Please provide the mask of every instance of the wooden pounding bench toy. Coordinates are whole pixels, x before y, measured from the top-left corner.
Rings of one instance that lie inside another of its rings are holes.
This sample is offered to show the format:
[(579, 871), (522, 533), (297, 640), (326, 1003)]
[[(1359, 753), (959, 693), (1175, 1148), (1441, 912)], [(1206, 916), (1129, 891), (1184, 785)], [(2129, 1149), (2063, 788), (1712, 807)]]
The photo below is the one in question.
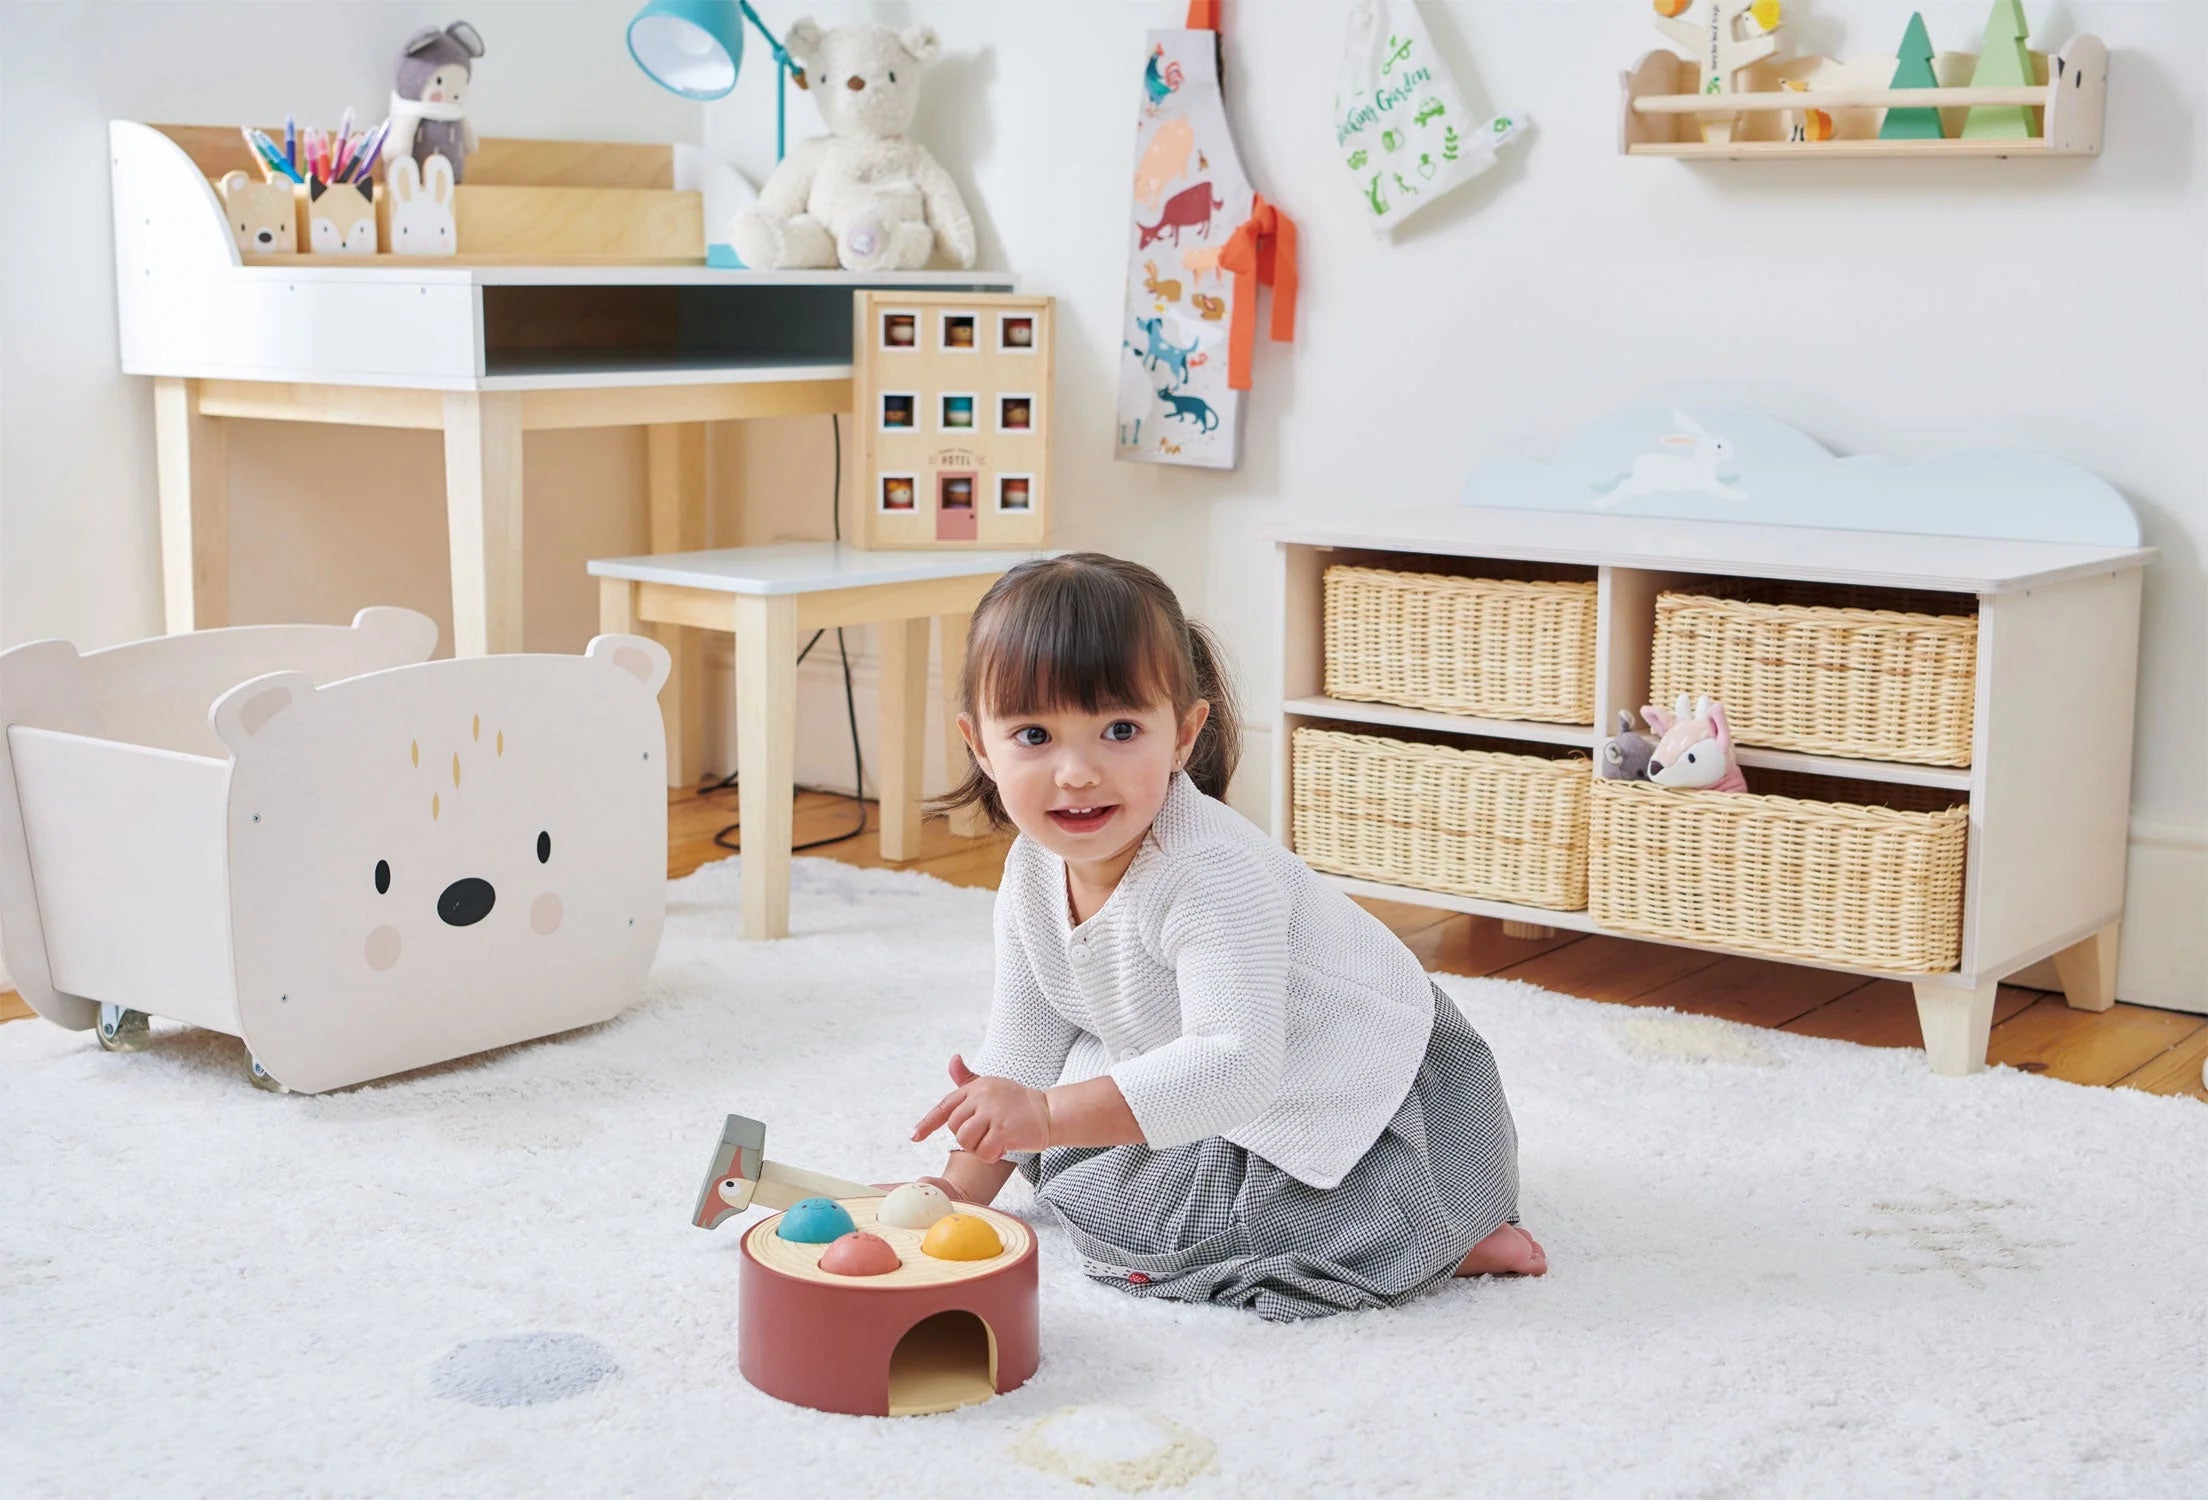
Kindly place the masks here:
[(1039, 1363), (1037, 1256), (1032, 1230), (1012, 1216), (973, 1204), (955, 1204), (932, 1184), (912, 1183), (888, 1190), (783, 1165), (764, 1158), (765, 1126), (757, 1120), (730, 1114), (694, 1211), (693, 1224), (709, 1230), (751, 1206), (782, 1210), (750, 1227), (743, 1236), (738, 1325), (739, 1369), (761, 1391), (794, 1404), (854, 1415), (915, 1415), (955, 1409), (1018, 1388)]

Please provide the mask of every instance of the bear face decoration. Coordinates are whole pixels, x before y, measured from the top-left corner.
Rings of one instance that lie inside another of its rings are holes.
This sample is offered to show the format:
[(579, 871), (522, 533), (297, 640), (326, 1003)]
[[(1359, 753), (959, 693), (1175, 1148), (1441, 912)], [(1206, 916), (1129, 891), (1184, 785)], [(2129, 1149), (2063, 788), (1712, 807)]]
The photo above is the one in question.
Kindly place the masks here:
[(643, 637), (605, 636), (582, 656), (512, 655), (420, 663), (317, 687), (301, 672), (274, 673), (236, 687), (214, 705), (213, 728), (233, 754), (228, 820), (233, 943), (240, 1019), (257, 1058), (290, 1086), (306, 1092), (608, 1019), (636, 996), (661, 936), (665, 874), (664, 733), (655, 694), (670, 668), (665, 649)]

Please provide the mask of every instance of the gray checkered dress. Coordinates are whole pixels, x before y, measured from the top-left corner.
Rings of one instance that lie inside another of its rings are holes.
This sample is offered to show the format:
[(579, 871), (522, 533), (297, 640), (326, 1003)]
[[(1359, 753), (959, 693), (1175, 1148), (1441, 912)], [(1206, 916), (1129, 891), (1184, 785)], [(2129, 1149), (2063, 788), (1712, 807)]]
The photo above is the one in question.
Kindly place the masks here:
[(1245, 1307), (1278, 1322), (1402, 1304), (1444, 1283), (1469, 1249), (1505, 1222), (1517, 1223), (1517, 1136), (1490, 1049), (1437, 986), (1432, 1033), (1412, 1086), (1383, 1132), (1336, 1188), (1316, 1189), (1221, 1136), (1162, 1151), (1139, 1145), (1051, 1149), (1021, 1163), (1020, 1170), (1079, 1250), (1091, 1277), (1135, 1295)]

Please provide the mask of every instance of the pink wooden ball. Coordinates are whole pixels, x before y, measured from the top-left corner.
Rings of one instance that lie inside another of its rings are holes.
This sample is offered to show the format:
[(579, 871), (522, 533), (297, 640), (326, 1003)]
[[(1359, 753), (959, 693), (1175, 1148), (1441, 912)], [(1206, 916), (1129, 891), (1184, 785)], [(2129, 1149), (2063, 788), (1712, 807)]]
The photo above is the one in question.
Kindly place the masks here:
[(822, 1254), (819, 1263), (821, 1270), (838, 1275), (858, 1277), (887, 1274), (898, 1269), (902, 1261), (896, 1252), (882, 1237), (856, 1229), (833, 1241)]

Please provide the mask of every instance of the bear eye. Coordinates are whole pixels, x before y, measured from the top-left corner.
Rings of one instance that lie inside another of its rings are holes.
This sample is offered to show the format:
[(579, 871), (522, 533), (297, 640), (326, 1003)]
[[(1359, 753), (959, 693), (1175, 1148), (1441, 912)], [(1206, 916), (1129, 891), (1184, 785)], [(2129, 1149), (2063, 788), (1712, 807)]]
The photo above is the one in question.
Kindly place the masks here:
[(390, 868), (388, 862), (380, 859), (375, 866), (374, 875), (375, 887), (379, 895), (388, 893), (391, 877)]
[(536, 841), (536, 853), (540, 864), (548, 863), (551, 850), (551, 841), (548, 831), (540, 831)]

